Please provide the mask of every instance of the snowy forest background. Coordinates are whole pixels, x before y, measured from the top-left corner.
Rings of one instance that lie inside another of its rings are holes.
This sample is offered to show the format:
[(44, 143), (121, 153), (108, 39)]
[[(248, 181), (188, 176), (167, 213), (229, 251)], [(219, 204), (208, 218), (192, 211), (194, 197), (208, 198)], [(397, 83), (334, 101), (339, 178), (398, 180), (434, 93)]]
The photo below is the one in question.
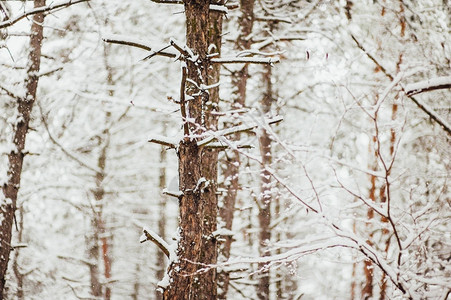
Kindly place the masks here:
[[(450, 178), (451, 66), (451, 3), (447, 0), (339, 0), (222, 1), (212, 9), (223, 15), (221, 57), (250, 60), (220, 65), (218, 130), (249, 125), (247, 131), (218, 136), (218, 226), (213, 237), (219, 241), (217, 263), (208, 267), (217, 269), (218, 297), (226, 299), (448, 299), (451, 289)], [(26, 139), (11, 245), (1, 240), (1, 248), (11, 249), (4, 295), (5, 299), (162, 299), (156, 288), (164, 277), (169, 262), (162, 250), (146, 238), (159, 234), (173, 250), (177, 243), (178, 209), (178, 156), (169, 141), (179, 141), (184, 132), (180, 108), (181, 62), (175, 58), (158, 55), (145, 59), (152, 52), (123, 43), (147, 45), (155, 51), (175, 41), (185, 44), (185, 18), (183, 5), (155, 3), (149, 0), (124, 1), (106, 0), (77, 1), (45, 12), (40, 68), (38, 74), (30, 74), (30, 30), (35, 14), (25, 15), (37, 6), (66, 2), (38, 1), (1, 1), (0, 44), (0, 195), (2, 213), (12, 204), (4, 192), (11, 177), (9, 155), (17, 149), (13, 137), (23, 116), (18, 112), (18, 99), (24, 99), (30, 75), (40, 78)], [(252, 19), (245, 14), (248, 3), (253, 2)], [(244, 17), (252, 21), (251, 32), (246, 32)], [(226, 213), (230, 205), (230, 197), (234, 198), (232, 215)], [(23, 15), (17, 22), (8, 22)]]

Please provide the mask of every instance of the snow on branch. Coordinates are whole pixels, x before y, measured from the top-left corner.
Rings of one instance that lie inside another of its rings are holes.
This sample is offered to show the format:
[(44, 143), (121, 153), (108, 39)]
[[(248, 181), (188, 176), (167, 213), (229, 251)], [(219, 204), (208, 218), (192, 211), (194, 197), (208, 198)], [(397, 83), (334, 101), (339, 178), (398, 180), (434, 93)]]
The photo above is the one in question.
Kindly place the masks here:
[[(430, 107), (419, 100), (413, 97), (413, 94), (409, 94), (407, 88), (409, 85), (405, 87), (401, 85), (402, 89), (411, 100), (424, 112), (434, 121), (438, 124), (451, 136), (451, 125), (449, 124), (442, 118)], [(368, 52), (362, 44), (356, 39), (354, 35), (351, 34), (351, 37), (356, 44), (358, 48), (362, 50), (366, 54), (368, 58), (374, 62), (385, 75), (388, 78), (393, 82), (395, 78), (388, 72), (386, 68), (379, 63), (378, 59)], [(442, 86), (444, 82), (439, 82), (443, 79), (441, 79), (434, 83), (440, 83), (439, 86)], [(415, 88), (421, 87), (419, 83), (417, 83), (418, 85), (417, 87), (413, 86)], [(439, 88), (445, 88), (444, 86)], [(449, 76), (445, 78), (450, 78)], [(450, 81), (447, 82), (450, 83)]]
[[(210, 4), (209, 8), (211, 9), (209, 10), (217, 11), (221, 12), (228, 13), (228, 9), (236, 8), (236, 4), (218, 5)], [(180, 0), (151, 0), (152, 2), (162, 4), (184, 4), (184, 1)]]
[[(230, 147), (229, 145), (219, 142), (212, 142), (207, 145), (206, 148), (212, 149), (223, 150), (229, 149)], [(252, 145), (246, 144), (238, 144), (234, 146), (238, 149), (249, 149), (254, 148)]]
[[(138, 48), (149, 51), (152, 51), (153, 48), (148, 44), (140, 40), (122, 36), (118, 35), (106, 35), (101, 39), (105, 42), (110, 43), (130, 46)], [(178, 56), (174, 53), (168, 52), (163, 51), (165, 50), (170, 46), (165, 46), (163, 47), (162, 47), (158, 50), (154, 51), (149, 55), (142, 60), (144, 60), (148, 59), (156, 55), (163, 56), (171, 58), (174, 58)]]
[(22, 19), (34, 14), (52, 11), (61, 8), (73, 5), (78, 3), (90, 1), (88, 0), (68, 0), (68, 1), (53, 3), (49, 4), (49, 5), (36, 8), (32, 9), (21, 14), (15, 17), (2, 22), (0, 22), (0, 29), (8, 27), (16, 23)]
[(280, 62), (279, 58), (278, 57), (264, 58), (242, 57), (224, 57), (222, 58), (215, 58), (211, 59), (211, 63), (226, 64), (243, 63), (264, 64), (271, 64)]
[(287, 18), (272, 16), (258, 16), (254, 19), (257, 21), (264, 22), (281, 22), (291, 24), (293, 23), (291, 19)]
[(450, 89), (451, 87), (451, 76), (446, 76), (442, 77), (438, 77), (418, 82), (409, 84), (408, 83), (405, 87), (405, 91), (408, 96), (409, 96), (421, 93), (440, 89)]
[(151, 230), (145, 227), (143, 229), (143, 234), (140, 238), (140, 243), (143, 243), (147, 241), (151, 241), (152, 242), (159, 247), (160, 250), (169, 258), (170, 258), (170, 253), (171, 251), (169, 245), (157, 234)]
[(167, 137), (159, 135), (155, 135), (149, 139), (148, 142), (159, 144), (165, 146), (167, 146), (171, 148), (176, 148), (179, 143), (179, 140), (175, 138)]
[[(198, 142), (198, 146), (204, 146), (216, 140), (220, 137), (229, 135), (242, 132), (250, 131), (258, 127), (258, 124), (254, 123), (255, 124), (247, 125), (241, 125), (221, 130), (215, 132), (211, 131), (206, 132), (207, 137), (203, 139)], [(281, 122), (284, 118), (280, 116), (278, 116), (268, 120), (267, 121), (268, 124), (273, 124)]]

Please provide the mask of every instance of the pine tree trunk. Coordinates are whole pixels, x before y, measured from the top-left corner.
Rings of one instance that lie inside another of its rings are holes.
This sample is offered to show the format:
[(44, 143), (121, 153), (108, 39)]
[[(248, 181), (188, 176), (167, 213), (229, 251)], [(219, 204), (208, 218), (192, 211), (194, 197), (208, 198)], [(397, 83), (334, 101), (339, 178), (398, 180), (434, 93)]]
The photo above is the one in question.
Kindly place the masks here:
[[(4, 199), (0, 199), (1, 203), (0, 216), (1, 223), (0, 230), (0, 299), (4, 298), (5, 278), (8, 266), (10, 251), (12, 250), (11, 243), (13, 221), (17, 203), (17, 197), (19, 188), (24, 157), (24, 151), (26, 136), (28, 131), (31, 113), (35, 101), (39, 78), (38, 74), (40, 69), (41, 49), (41, 45), (43, 38), (43, 29), (44, 13), (36, 13), (33, 17), (31, 29), (29, 63), (28, 61), (27, 77), (25, 81), (25, 97), (17, 99), (18, 103), (18, 114), (19, 118), (15, 130), (13, 142), (15, 147), (8, 155), (8, 182), (2, 188)], [(40, 7), (45, 5), (45, 0), (34, 0), (34, 7)]]
[[(212, 215), (217, 208), (216, 182), (217, 178), (216, 169), (217, 160), (215, 154), (209, 152), (210, 150), (197, 146), (197, 140), (191, 137), (185, 137), (180, 143), (178, 148), (179, 166), (179, 189), (184, 193), (179, 199), (180, 218), (179, 223), (179, 237), (177, 252), (178, 259), (170, 263), (169, 270), (170, 282), (164, 293), (164, 299), (216, 299), (216, 271), (209, 270), (208, 265), (216, 263), (216, 243), (211, 235), (212, 223), (216, 223), (216, 215)], [(186, 0), (185, 4), (186, 26), (186, 35), (187, 45), (198, 58), (196, 62), (187, 59), (188, 78), (199, 86), (208, 84), (208, 76), (209, 64), (207, 59), (207, 51), (209, 44), (209, 1), (193, 0)], [(209, 114), (209, 94), (204, 91), (200, 91), (194, 84), (188, 82), (187, 92), (192, 98), (188, 104), (189, 130), (190, 134), (197, 134), (210, 127), (206, 122), (211, 121)], [(204, 272), (197, 272), (201, 268), (208, 268)], [(203, 240), (203, 236), (210, 239), (209, 241)], [(207, 222), (208, 226), (204, 227)]]
[[(269, 166), (272, 160), (271, 147), (271, 139), (267, 131), (264, 129), (259, 139), (259, 141), (263, 167), (260, 176), (260, 188), (259, 211), (258, 217), (260, 228), (259, 242), (260, 256), (269, 256), (270, 254), (267, 248), (269, 242), (271, 238), (270, 224), (271, 218), (271, 202), (272, 198), (271, 191), (271, 175), (265, 168), (265, 166)], [(270, 287), (270, 274), (265, 263), (260, 263), (258, 266), (260, 272), (257, 290), (257, 295), (260, 300), (269, 299)], [(263, 75), (263, 80), (266, 90), (262, 100), (262, 109), (264, 113), (269, 113), (270, 111), (273, 98), (272, 92), (271, 73), (271, 66), (269, 65), (265, 67), (265, 72)]]
[[(216, 264), (218, 254), (217, 239), (212, 235), (217, 229), (218, 207), (217, 182), (218, 164), (218, 154), (217, 150), (209, 149), (202, 150), (202, 163), (201, 168), (202, 176), (208, 180), (209, 186), (203, 192), (206, 202), (204, 209), (202, 240), (202, 245), (200, 257), (200, 261), (211, 264)], [(216, 11), (210, 11), (208, 30), (208, 35), (209, 55), (216, 55), (220, 56), (221, 52), (222, 30), (222, 23), (223, 13)], [(219, 99), (219, 86), (208, 90), (209, 94), (208, 101), (205, 105), (205, 127), (209, 130), (217, 131), (217, 114), (213, 113), (218, 111)], [(217, 298), (217, 268), (209, 268), (199, 279), (199, 294), (213, 299)], [(208, 66), (207, 84), (212, 85), (218, 83), (220, 78), (220, 64)], [(224, 1), (220, 0), (218, 1), (211, 1), (211, 4), (222, 5)], [(200, 266), (199, 270), (206, 267)], [(214, 48), (210, 47), (214, 44)]]
[[(223, 204), (220, 210), (220, 215), (221, 219), (224, 223), (224, 228), (231, 230), (233, 222), (235, 205), (239, 186), (239, 180), (240, 160), (238, 151), (234, 151), (226, 157), (224, 162), (223, 175), (225, 179), (228, 183), (225, 187), (227, 192), (223, 200)], [(242, 0), (240, 4), (241, 14), (239, 21), (240, 34), (237, 41), (237, 50), (242, 50), (249, 49), (251, 44), (251, 40), (246, 38), (252, 31), (254, 16), (253, 12), (254, 8), (254, 0)], [(242, 109), (245, 105), (248, 74), (248, 66), (246, 63), (242, 68), (234, 73), (232, 77), (232, 83), (235, 89), (234, 94), (232, 110), (237, 109)], [(229, 286), (229, 273), (224, 271), (219, 274), (219, 278), (218, 282), (221, 287), (221, 293), (218, 295), (219, 299), (226, 299)], [(221, 248), (221, 253), (224, 260), (229, 260), (233, 236), (227, 235)], [(233, 140), (239, 140), (242, 135), (238, 133), (233, 136)]]

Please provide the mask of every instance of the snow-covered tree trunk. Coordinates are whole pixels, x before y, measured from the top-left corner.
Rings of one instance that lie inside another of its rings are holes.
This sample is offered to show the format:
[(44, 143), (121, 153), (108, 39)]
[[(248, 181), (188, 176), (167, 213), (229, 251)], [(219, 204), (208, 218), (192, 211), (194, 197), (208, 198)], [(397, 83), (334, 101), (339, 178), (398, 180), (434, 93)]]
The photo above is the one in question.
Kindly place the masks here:
[(209, 99), (209, 93), (201, 88), (208, 85), (210, 64), (207, 58), (209, 43), (220, 37), (209, 37), (209, 34), (218, 34), (219, 30), (210, 30), (210, 1), (188, 0), (185, 3), (186, 27), (186, 42), (188, 47), (194, 55), (186, 60), (187, 76), (187, 95), (192, 98), (187, 104), (187, 110), (184, 129), (185, 136), (178, 146), (179, 166), (179, 189), (183, 193), (179, 200), (180, 218), (177, 257), (169, 266), (169, 281), (164, 293), (164, 299), (215, 299), (217, 292), (216, 271), (208, 269), (210, 265), (216, 263), (216, 242), (210, 231), (216, 226), (217, 197), (216, 190), (217, 172), (216, 174), (217, 153), (211, 153), (212, 150), (197, 145), (197, 139), (193, 136), (201, 133), (207, 128), (215, 127), (214, 117), (209, 110), (213, 108), (215, 99)]
[[(12, 231), (17, 201), (17, 197), (20, 185), (23, 162), (25, 154), (24, 152), (26, 137), (29, 127), (31, 113), (35, 102), (39, 78), (39, 74), (41, 59), (41, 51), (43, 36), (43, 29), (44, 13), (38, 13), (33, 16), (29, 46), (30, 50), (27, 68), (27, 76), (25, 82), (25, 96), (17, 98), (17, 103), (18, 115), (14, 129), (14, 134), (13, 143), (14, 147), (8, 155), (8, 180), (6, 184), (2, 186), (1, 204), (0, 219), (1, 224), (0, 231), (0, 300), (4, 297), (5, 277), (8, 266), (10, 251), (13, 249), (11, 243)], [(45, 0), (34, 0), (34, 7), (40, 7), (45, 5)]]

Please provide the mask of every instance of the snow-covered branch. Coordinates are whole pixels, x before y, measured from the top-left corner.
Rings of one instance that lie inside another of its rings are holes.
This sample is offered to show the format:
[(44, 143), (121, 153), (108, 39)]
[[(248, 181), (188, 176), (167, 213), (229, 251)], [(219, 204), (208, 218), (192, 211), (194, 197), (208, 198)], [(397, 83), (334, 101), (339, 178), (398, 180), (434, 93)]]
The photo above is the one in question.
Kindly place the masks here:
[(177, 146), (180, 141), (177, 139), (163, 136), (159, 135), (155, 135), (149, 139), (148, 142), (159, 144), (165, 146), (172, 148), (176, 148)]
[[(144, 50), (151, 51), (156, 47), (152, 47), (148, 44), (140, 40), (122, 36), (118, 35), (107, 35), (101, 38), (104, 42), (123, 45), (139, 48)], [(163, 51), (165, 50), (170, 46), (164, 46), (159, 48), (159, 50), (154, 51), (142, 60), (148, 59), (156, 55), (161, 56), (172, 58), (175, 58), (177, 55), (174, 53)]]
[(424, 92), (425, 92), (442, 89), (451, 89), (451, 76), (446, 76), (442, 77), (438, 77), (414, 83), (408, 84), (404, 88), (407, 95), (410, 96)]
[[(401, 86), (403, 90), (410, 99), (424, 112), (433, 120), (441, 126), (447, 133), (451, 135), (451, 125), (449, 124), (428, 106), (417, 99), (413, 97), (413, 94), (409, 94), (407, 87)], [(351, 37), (356, 44), (358, 48), (362, 50), (366, 54), (369, 59), (373, 61), (386, 76), (388, 78), (392, 81), (395, 79), (379, 61), (372, 54), (368, 52), (362, 44), (351, 34)], [(441, 87), (447, 84), (445, 82), (451, 83), (451, 80), (440, 79), (432, 84), (438, 84), (441, 89), (450, 87)], [(414, 88), (416, 89), (411, 89), (412, 93), (419, 87), (423, 87), (426, 89), (425, 85), (429, 85), (427, 83), (422, 82), (414, 84), (410, 88)], [(429, 90), (433, 90), (431, 85)], [(451, 77), (443, 77), (446, 78), (451, 79)]]
[(0, 22), (0, 29), (8, 27), (16, 23), (22, 19), (27, 17), (28, 16), (40, 13), (53, 11), (59, 8), (70, 6), (77, 3), (86, 2), (90, 0), (70, 0), (68, 1), (53, 3), (49, 4), (49, 5), (36, 8), (32, 9), (21, 14), (15, 17), (2, 22)]
[[(207, 137), (203, 139), (198, 142), (198, 146), (204, 146), (215, 140), (216, 140), (220, 137), (229, 135), (237, 133), (249, 131), (254, 129), (258, 127), (258, 124), (254, 123), (255, 124), (247, 125), (241, 125), (214, 132), (210, 131), (206, 132)], [(267, 120), (268, 125), (269, 124), (274, 124), (282, 121), (283, 117), (280, 116)]]
[(280, 60), (278, 57), (264, 58), (241, 57), (240, 57), (225, 57), (221, 58), (215, 58), (211, 59), (211, 62), (217, 64), (231, 64), (242, 63), (263, 64), (271, 64), (280, 62)]
[(140, 239), (140, 243), (143, 243), (147, 241), (151, 241), (152, 242), (159, 247), (160, 250), (164, 252), (164, 253), (169, 259), (170, 255), (170, 249), (169, 244), (168, 244), (157, 234), (151, 230), (147, 228), (143, 227), (143, 234)]

